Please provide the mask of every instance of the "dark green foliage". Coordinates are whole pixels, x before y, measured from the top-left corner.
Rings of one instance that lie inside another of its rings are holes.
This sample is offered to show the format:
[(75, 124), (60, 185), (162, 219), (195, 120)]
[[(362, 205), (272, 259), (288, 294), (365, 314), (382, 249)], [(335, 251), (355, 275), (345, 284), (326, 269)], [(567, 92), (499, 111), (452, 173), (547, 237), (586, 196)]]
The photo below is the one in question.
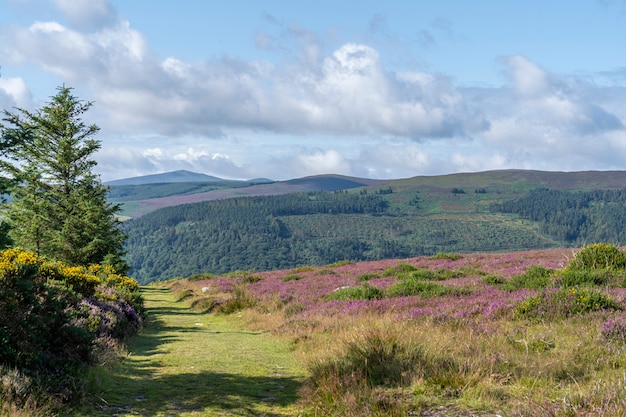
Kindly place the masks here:
[(463, 277), (467, 275), (464, 270), (458, 269), (441, 268), (433, 270), (422, 268), (408, 271), (397, 274), (398, 279), (405, 280), (416, 280), (437, 281), (441, 281), (450, 279)]
[(517, 317), (536, 320), (549, 319), (558, 319), (565, 318), (594, 311), (605, 310), (621, 310), (620, 306), (603, 292), (595, 289), (574, 287), (569, 289), (547, 290), (537, 296), (533, 296), (528, 298), (516, 306), (515, 312)]
[(556, 282), (559, 287), (566, 288), (580, 286), (616, 286), (620, 287), (624, 286), (626, 271), (596, 270), (591, 269), (587, 270), (565, 269), (559, 273)]
[(302, 279), (302, 276), (298, 275), (288, 275), (284, 277), (283, 276), (282, 281), (285, 282), (291, 281), (298, 280)]
[(481, 278), (481, 282), (489, 284), (489, 285), (498, 286), (506, 283), (507, 281), (504, 277), (494, 274), (489, 274), (487, 275), (486, 275)]
[(371, 279), (380, 277), (381, 276), (377, 273), (365, 273), (357, 276), (356, 280), (359, 281), (368, 281)]
[(455, 253), (438, 253), (428, 258), (434, 260), (447, 260), (456, 261), (462, 259), (463, 257), (462, 255)]
[(601, 269), (622, 269), (626, 268), (626, 254), (615, 245), (609, 244), (598, 243), (586, 246), (575, 254), (574, 259), (567, 265), (567, 269), (574, 270), (581, 270), (590, 269), (594, 270)]
[(546, 268), (540, 265), (533, 265), (523, 274), (514, 276), (502, 286), (504, 290), (511, 291), (515, 291), (522, 288), (533, 289), (541, 289), (550, 286), (553, 280), (554, 270), (550, 268)]
[(460, 295), (468, 292), (467, 290), (445, 286), (437, 283), (416, 279), (404, 279), (400, 283), (390, 286), (385, 292), (385, 297), (396, 297), (413, 296), (418, 295), (424, 298), (447, 295)]
[(15, 114), (6, 111), (4, 120), (9, 126), (0, 126), (0, 133), (6, 159), (2, 165), (4, 171), (13, 181), (7, 216), (12, 227), (9, 232), (15, 244), (45, 256), (63, 261), (71, 265), (86, 265), (107, 262), (118, 267), (118, 272), (124, 273), (127, 266), (122, 259), (125, 235), (120, 231), (115, 215), (119, 210), (119, 206), (107, 202), (107, 190), (92, 171), (96, 163), (92, 156), (100, 147), (100, 143), (92, 138), (99, 130), (97, 126), (84, 124), (80, 117), (91, 108), (92, 103), (82, 102), (72, 95), (70, 88), (60, 87), (50, 103), (33, 113), (19, 108)]
[(556, 190), (542, 189), (532, 190), (528, 195), (516, 200), (492, 205), (491, 210), (499, 212), (517, 214), (520, 218), (540, 222), (542, 232), (574, 246), (582, 246), (588, 242), (610, 242), (617, 243), (626, 241), (626, 189), (617, 189), (576, 192)]
[(328, 295), (326, 299), (335, 301), (356, 300), (364, 300), (381, 299), (384, 295), (384, 291), (367, 283), (363, 283), (362, 285), (354, 287), (347, 287), (339, 289)]
[(386, 277), (391, 276), (395, 276), (401, 273), (413, 271), (417, 270), (417, 268), (413, 265), (406, 263), (400, 263), (383, 271), (382, 276)]

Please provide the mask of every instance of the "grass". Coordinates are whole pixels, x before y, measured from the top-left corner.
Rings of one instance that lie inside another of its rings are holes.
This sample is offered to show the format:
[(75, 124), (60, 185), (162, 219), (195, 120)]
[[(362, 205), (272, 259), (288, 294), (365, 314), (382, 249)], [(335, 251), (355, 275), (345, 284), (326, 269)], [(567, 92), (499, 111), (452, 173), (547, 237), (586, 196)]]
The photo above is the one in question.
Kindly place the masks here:
[(128, 356), (122, 361), (97, 369), (92, 376), (92, 402), (74, 411), (70, 416), (144, 416), (163, 417), (173, 415), (184, 417), (201, 416), (255, 416), (262, 415), (285, 416), (297, 414), (297, 391), (305, 377), (305, 369), (293, 359), (287, 344), (264, 332), (243, 330), (240, 315), (209, 315), (196, 312), (185, 302), (176, 302), (178, 297), (165, 287), (151, 286), (143, 290), (150, 318), (149, 326), (128, 344)]
[[(94, 397), (96, 402), (73, 416), (281, 416), (373, 417), (419, 415), (490, 416), (626, 416), (626, 293), (619, 280), (606, 280), (595, 286), (596, 280), (569, 287), (562, 278), (564, 250), (465, 255), (461, 259), (445, 256), (349, 264), (329, 275), (319, 275), (316, 269), (299, 272), (300, 280), (284, 279), (294, 273), (293, 269), (258, 273), (262, 279), (248, 284), (245, 274), (215, 277), (207, 281), (177, 281), (169, 287), (148, 287), (145, 292), (153, 324), (129, 345), (130, 356), (123, 362), (97, 372), (104, 390)], [(190, 307), (207, 296), (221, 305), (250, 300), (254, 301), (227, 314), (218, 307), (210, 314), (201, 314)]]

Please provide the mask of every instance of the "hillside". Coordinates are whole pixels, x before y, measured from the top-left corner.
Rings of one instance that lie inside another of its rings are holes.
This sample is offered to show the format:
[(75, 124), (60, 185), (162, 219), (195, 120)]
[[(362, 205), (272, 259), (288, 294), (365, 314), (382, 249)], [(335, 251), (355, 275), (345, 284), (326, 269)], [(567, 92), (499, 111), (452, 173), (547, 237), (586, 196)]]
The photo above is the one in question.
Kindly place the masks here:
[[(228, 190), (221, 199), (188, 204), (162, 208), (125, 223), (124, 228), (129, 237), (126, 248), (134, 277), (142, 283), (205, 272), (220, 273), (236, 270), (267, 270), (295, 267), (302, 264), (321, 265), (346, 259), (356, 261), (429, 255), (441, 252), (493, 252), (571, 246), (605, 237), (609, 241), (618, 241), (621, 236), (602, 231), (598, 222), (604, 222), (609, 215), (614, 215), (613, 225), (625, 224), (617, 202), (605, 205), (617, 210), (597, 210), (604, 203), (600, 200), (588, 206), (585, 216), (596, 220), (584, 223), (575, 240), (550, 231), (564, 228), (559, 222), (571, 219), (547, 218), (543, 220), (521, 216), (513, 210), (502, 211), (503, 203), (520, 201), (534, 190), (548, 188), (568, 193), (621, 188), (626, 182), (626, 172), (577, 172), (573, 173), (508, 170), (477, 173), (413, 178), (384, 182), (348, 190), (295, 192), (298, 182), (278, 192), (276, 183)], [(264, 196), (245, 194), (251, 188), (273, 194)], [(546, 204), (543, 210), (550, 212), (555, 208)], [(604, 196), (583, 196), (587, 200)], [(572, 211), (568, 216), (580, 216)]]

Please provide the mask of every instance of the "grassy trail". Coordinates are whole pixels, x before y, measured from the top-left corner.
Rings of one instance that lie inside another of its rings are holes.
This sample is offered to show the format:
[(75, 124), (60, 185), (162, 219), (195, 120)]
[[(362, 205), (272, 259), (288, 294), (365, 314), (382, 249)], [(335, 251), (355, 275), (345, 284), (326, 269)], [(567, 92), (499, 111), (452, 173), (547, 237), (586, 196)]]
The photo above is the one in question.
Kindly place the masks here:
[(285, 343), (265, 333), (243, 331), (236, 316), (219, 316), (196, 313), (183, 302), (176, 302), (174, 296), (166, 287), (151, 287), (143, 289), (149, 316), (149, 325), (128, 344), (129, 357), (120, 363), (99, 369), (97, 375), (101, 392), (100, 398), (94, 398), (94, 405), (77, 411), (75, 416), (138, 416), (151, 417), (180, 416), (290, 416), (298, 414), (296, 405), (297, 391), (304, 376), (304, 370), (292, 357)]

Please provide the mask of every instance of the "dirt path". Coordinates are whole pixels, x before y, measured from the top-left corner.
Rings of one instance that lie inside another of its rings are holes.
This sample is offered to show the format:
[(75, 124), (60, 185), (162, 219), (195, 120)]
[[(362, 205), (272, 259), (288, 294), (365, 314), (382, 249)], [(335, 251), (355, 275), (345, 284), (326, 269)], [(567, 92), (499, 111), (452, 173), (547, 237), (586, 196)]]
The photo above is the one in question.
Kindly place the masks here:
[(236, 317), (200, 314), (189, 309), (185, 303), (177, 302), (168, 289), (161, 287), (149, 287), (143, 291), (150, 317), (148, 327), (128, 345), (129, 357), (120, 364), (100, 370), (98, 374), (99, 384), (102, 389), (101, 398), (94, 398), (94, 406), (79, 410), (75, 416), (138, 416), (151, 417), (180, 416), (287, 416), (298, 415), (296, 403), (297, 392), (305, 372), (293, 359), (286, 345), (268, 334), (244, 331), (238, 325)]

